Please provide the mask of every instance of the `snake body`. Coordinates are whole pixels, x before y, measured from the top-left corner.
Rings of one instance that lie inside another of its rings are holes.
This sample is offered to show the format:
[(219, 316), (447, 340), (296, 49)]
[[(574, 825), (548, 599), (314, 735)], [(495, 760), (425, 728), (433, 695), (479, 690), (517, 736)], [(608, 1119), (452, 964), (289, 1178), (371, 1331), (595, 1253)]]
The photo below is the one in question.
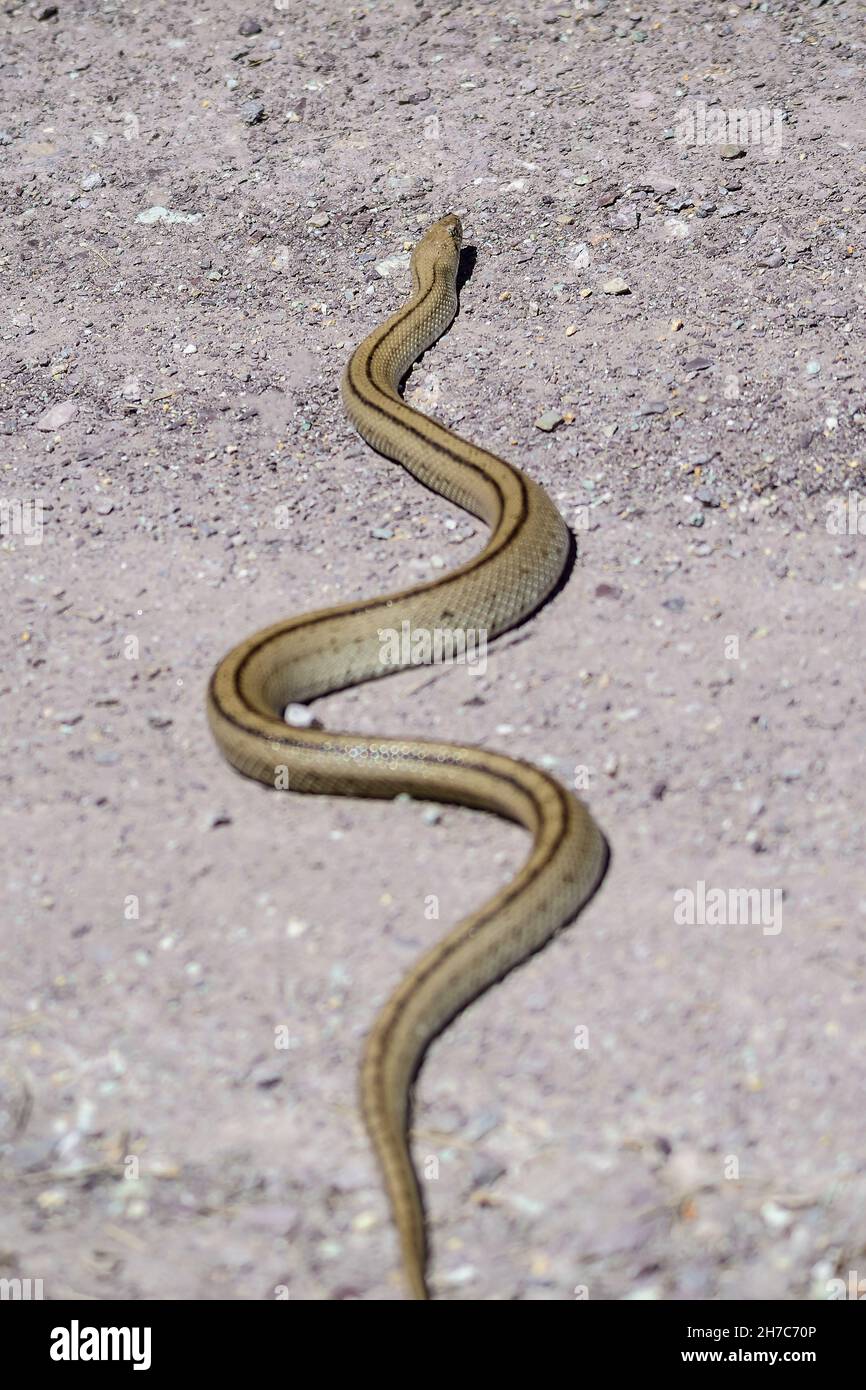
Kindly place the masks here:
[(393, 798), (400, 793), (487, 810), (527, 827), (532, 836), (531, 854), (511, 882), (424, 954), (384, 1005), (367, 1039), (361, 1071), (361, 1106), (367, 1129), (378, 1159), (398, 1232), (408, 1289), (415, 1298), (427, 1298), (425, 1222), (418, 1181), (411, 1160), (407, 1133), (410, 1087), (430, 1040), (467, 1004), (536, 950), (578, 913), (603, 877), (608, 851), (603, 837), (583, 805), (548, 774), (529, 764), (485, 749), (423, 739), (332, 732), (286, 725), (283, 712), (290, 703), (302, 703), (394, 671), (393, 655), (383, 651), (381, 630), (485, 630), (490, 638), (521, 622), (551, 594), (567, 565), (570, 541), (565, 523), (543, 490), (522, 472), (405, 404), (398, 391), (401, 380), (415, 360), (448, 328), (457, 310), (456, 278), (462, 239), (460, 220), (451, 214), (432, 225), (413, 250), (411, 298), (356, 348), (342, 378), (342, 399), (351, 421), (371, 447), (406, 467), (417, 479), (486, 523), (491, 534), (482, 552), (438, 579), (390, 594), (289, 618), (252, 635), (229, 652), (215, 670), (208, 691), (209, 723), (224, 756), (242, 775), (302, 793)]

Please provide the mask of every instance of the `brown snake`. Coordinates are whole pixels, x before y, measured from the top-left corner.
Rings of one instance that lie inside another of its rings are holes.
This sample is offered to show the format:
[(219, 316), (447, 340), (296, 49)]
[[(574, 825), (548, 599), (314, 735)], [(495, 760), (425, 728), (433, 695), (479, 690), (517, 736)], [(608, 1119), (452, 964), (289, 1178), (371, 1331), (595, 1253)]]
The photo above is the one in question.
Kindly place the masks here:
[(540, 947), (577, 914), (602, 880), (607, 860), (607, 844), (584, 806), (555, 779), (530, 764), (477, 747), (410, 738), (332, 732), (287, 726), (284, 709), (387, 674), (396, 668), (380, 634), (409, 622), (411, 632), (484, 630), (492, 638), (524, 620), (552, 594), (568, 562), (569, 535), (563, 519), (542, 489), (522, 472), (403, 403), (398, 386), (414, 361), (448, 328), (457, 310), (456, 280), (462, 237), (460, 219), (450, 214), (434, 224), (413, 249), (411, 298), (357, 347), (343, 375), (344, 409), (371, 447), (401, 464), (425, 485), (482, 520), (491, 532), (482, 552), (441, 578), (380, 597), (289, 618), (249, 636), (221, 660), (207, 692), (209, 724), (225, 757), (240, 773), (270, 785), (307, 793), (392, 798), (403, 792), (421, 799), (456, 803), (496, 813), (529, 829), (533, 838), (531, 853), (510, 883), (424, 954), (385, 1004), (368, 1037), (361, 1072), (361, 1100), (365, 1123), (379, 1160), (398, 1231), (408, 1288), (416, 1298), (427, 1298), (425, 1221), (418, 1182), (410, 1156), (407, 1127), (411, 1084), (430, 1041), (467, 1004)]

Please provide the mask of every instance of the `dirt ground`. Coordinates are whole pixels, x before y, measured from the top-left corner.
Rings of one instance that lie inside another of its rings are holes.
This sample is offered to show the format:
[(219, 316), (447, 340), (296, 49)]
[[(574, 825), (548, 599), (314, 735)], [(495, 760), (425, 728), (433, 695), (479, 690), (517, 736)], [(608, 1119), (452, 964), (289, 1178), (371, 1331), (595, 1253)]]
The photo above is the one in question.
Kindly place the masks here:
[[(411, 376), (408, 398), (528, 470), (556, 499), (579, 541), (571, 583), (529, 625), (489, 649), (487, 669), (413, 670), (322, 704), (328, 726), (451, 737), (540, 761), (583, 794), (613, 847), (608, 879), (577, 925), (462, 1015), (431, 1050), (417, 1089), (415, 1156), (439, 1174), (426, 1182), (438, 1296), (467, 1300), (827, 1298), (851, 1270), (866, 1278), (864, 634), (866, 520), (863, 3), (504, 5), (224, 3), (5, 3), (0, 6), (3, 318), (0, 369), (2, 604), (8, 623), (2, 681), (4, 902), (0, 933), (0, 1275), (43, 1278), (46, 1298), (400, 1298), (395, 1239), (356, 1105), (356, 1064), (377, 1007), (424, 946), (511, 876), (527, 848), (520, 831), (466, 810), (278, 796), (235, 776), (217, 755), (203, 716), (209, 671), (233, 642), (278, 617), (434, 576), (481, 548), (482, 529), (363, 446), (342, 416), (337, 383), (349, 351), (405, 294), (407, 250), (430, 220), (456, 210), (476, 255), (455, 326)], [(746, 890), (762, 909), (730, 922)]]

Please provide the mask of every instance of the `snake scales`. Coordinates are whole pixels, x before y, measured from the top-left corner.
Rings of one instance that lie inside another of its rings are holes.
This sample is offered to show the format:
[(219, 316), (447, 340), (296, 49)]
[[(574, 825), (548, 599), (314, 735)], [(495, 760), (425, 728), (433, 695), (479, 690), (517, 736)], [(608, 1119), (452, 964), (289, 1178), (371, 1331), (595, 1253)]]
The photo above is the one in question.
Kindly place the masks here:
[(567, 565), (570, 538), (562, 518), (543, 490), (522, 472), (403, 403), (398, 386), (414, 361), (448, 328), (457, 310), (457, 273), (462, 237), (460, 220), (452, 214), (435, 223), (417, 243), (411, 259), (413, 287), (410, 299), (357, 347), (343, 375), (343, 405), (358, 431), (374, 449), (405, 466), (418, 480), (483, 521), (491, 532), (484, 551), (444, 576), (391, 594), (289, 618), (250, 636), (226, 655), (214, 672), (207, 697), (210, 726), (224, 756), (240, 773), (270, 785), (298, 792), (391, 798), (401, 793), (488, 810), (526, 827), (532, 834), (532, 852), (510, 883), (424, 954), (383, 1007), (368, 1037), (361, 1072), (361, 1107), (394, 1214), (409, 1292), (416, 1298), (427, 1298), (425, 1220), (407, 1135), (410, 1087), (430, 1040), (473, 999), (546, 942), (582, 908), (604, 876), (607, 844), (585, 808), (552, 777), (526, 762), (476, 747), (418, 739), (330, 732), (286, 725), (284, 708), (388, 674), (395, 666), (383, 653), (380, 630), (480, 630), (492, 638), (525, 619), (551, 594)]

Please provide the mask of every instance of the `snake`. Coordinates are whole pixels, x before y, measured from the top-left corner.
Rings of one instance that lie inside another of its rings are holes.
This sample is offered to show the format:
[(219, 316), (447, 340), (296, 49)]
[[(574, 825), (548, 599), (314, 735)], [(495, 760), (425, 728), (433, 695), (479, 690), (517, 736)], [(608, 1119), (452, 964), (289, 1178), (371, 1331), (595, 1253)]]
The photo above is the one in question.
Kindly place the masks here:
[(429, 1299), (426, 1212), (409, 1146), (413, 1085), (428, 1045), (466, 1006), (545, 944), (580, 913), (605, 876), (609, 844), (583, 803), (555, 777), (533, 764), (484, 747), (421, 738), (325, 730), (316, 718), (300, 719), (290, 708), (380, 677), (411, 663), (418, 644), (393, 645), (382, 633), (484, 632), (490, 640), (529, 618), (557, 589), (572, 560), (573, 544), (566, 522), (540, 485), (524, 472), (405, 402), (400, 387), (415, 361), (448, 329), (458, 310), (458, 276), (463, 238), (461, 218), (451, 213), (432, 223), (411, 252), (411, 296), (354, 349), (342, 376), (341, 393), (345, 414), (368, 445), (486, 526), (486, 544), (474, 557), (436, 578), (401, 590), (284, 619), (245, 638), (218, 663), (207, 690), (209, 726), (224, 757), (241, 775), (292, 793), (389, 799), (399, 796), (484, 810), (526, 828), (532, 838), (527, 858), (508, 884), (425, 951), (383, 1004), (366, 1039), (360, 1069), (360, 1107), (396, 1227), (407, 1296)]

